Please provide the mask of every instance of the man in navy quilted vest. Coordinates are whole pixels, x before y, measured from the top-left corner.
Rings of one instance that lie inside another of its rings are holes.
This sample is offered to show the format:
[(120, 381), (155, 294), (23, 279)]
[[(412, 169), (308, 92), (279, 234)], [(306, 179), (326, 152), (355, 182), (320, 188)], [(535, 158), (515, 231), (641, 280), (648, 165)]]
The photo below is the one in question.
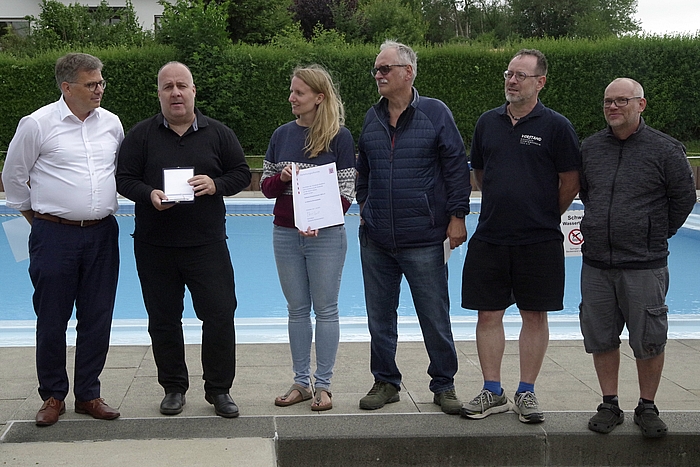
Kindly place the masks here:
[(382, 46), (371, 71), (381, 98), (367, 113), (359, 140), (357, 200), (361, 207), (360, 246), (368, 322), (371, 339), (371, 369), (375, 382), (368, 394), (360, 400), (359, 408), (371, 410), (399, 401), (402, 377), (395, 360), (398, 336), (397, 313), (402, 276), (408, 282), (430, 360), (427, 372), (431, 376), (430, 389), (434, 394), (434, 401), (445, 413), (459, 414), (461, 406), (454, 389), (454, 376), (458, 367), (449, 314), (449, 297), (444, 245), (454, 249), (466, 240), (465, 215), (469, 213), (470, 181), (465, 147), (450, 110), (439, 100), (420, 96), (413, 85), (417, 72), (417, 56), (410, 46), (387, 40)]

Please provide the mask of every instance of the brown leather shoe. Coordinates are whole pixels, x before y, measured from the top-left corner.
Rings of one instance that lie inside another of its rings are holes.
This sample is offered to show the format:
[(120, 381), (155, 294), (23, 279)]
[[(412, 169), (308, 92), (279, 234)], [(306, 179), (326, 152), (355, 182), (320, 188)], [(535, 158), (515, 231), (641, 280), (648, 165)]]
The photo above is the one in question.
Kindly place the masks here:
[(58, 420), (60, 415), (65, 413), (65, 401), (60, 401), (52, 397), (43, 402), (41, 409), (37, 413), (35, 418), (37, 426), (49, 426), (55, 424)]
[(118, 411), (108, 406), (101, 397), (85, 402), (75, 400), (75, 412), (81, 414), (88, 414), (97, 419), (110, 420), (118, 418), (120, 414)]

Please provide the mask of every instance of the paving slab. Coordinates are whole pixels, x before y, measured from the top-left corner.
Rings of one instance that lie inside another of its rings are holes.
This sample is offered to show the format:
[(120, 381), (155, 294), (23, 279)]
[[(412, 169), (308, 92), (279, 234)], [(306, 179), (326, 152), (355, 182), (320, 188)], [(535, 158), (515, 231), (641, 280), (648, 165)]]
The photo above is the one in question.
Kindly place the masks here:
[(52, 442), (13, 444), (5, 444), (0, 447), (0, 465), (21, 467), (38, 466), (55, 467), (59, 466), (82, 467), (119, 467), (130, 466), (171, 467), (176, 466), (199, 467), (225, 466), (236, 467), (273, 467), (277, 466), (273, 440), (254, 438), (230, 438), (232, 439), (125, 440), (94, 442)]
[[(341, 342), (332, 386), (334, 409), (316, 414), (307, 402), (284, 408), (273, 406), (274, 397), (285, 392), (293, 380), (288, 344), (242, 344), (237, 347), (237, 374), (231, 393), (243, 414), (237, 419), (217, 418), (204, 398), (199, 345), (188, 345), (186, 349), (191, 381), (184, 412), (177, 416), (162, 416), (157, 409), (164, 392), (158, 384), (150, 346), (112, 346), (102, 378), (102, 396), (123, 414), (119, 420), (101, 421), (73, 412), (73, 395), (66, 397), (67, 412), (54, 427), (35, 427), (34, 417), (41, 404), (36, 388), (33, 347), (0, 347), (0, 465), (28, 466), (33, 465), (140, 465), (345, 466), (524, 465), (553, 466), (653, 465), (700, 466), (700, 340), (673, 339), (668, 342), (665, 369), (656, 401), (669, 428), (669, 435), (663, 440), (645, 440), (631, 418), (638, 395), (635, 362), (625, 341), (622, 347), (620, 390), (621, 405), (628, 419), (609, 436), (588, 431), (587, 422), (601, 398), (591, 356), (585, 353), (581, 341), (551, 341), (536, 390), (547, 420), (541, 425), (525, 425), (511, 412), (477, 421), (442, 414), (428, 389), (427, 356), (422, 342), (399, 342), (396, 359), (404, 376), (400, 401), (375, 411), (359, 410), (358, 401), (374, 383), (369, 370), (369, 342)], [(475, 341), (457, 341), (460, 369), (455, 379), (457, 393), (464, 401), (478, 393), (482, 383)], [(518, 383), (518, 343), (507, 341), (502, 380), (510, 398)], [(67, 354), (72, 367), (73, 347)]]

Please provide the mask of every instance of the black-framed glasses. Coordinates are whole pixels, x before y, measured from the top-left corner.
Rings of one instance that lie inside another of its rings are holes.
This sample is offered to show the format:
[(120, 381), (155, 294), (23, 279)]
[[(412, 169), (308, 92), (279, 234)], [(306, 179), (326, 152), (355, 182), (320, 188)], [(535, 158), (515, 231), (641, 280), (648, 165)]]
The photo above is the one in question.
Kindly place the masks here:
[(633, 97), (627, 98), (603, 99), (603, 104), (604, 108), (609, 108), (612, 106), (613, 102), (618, 108), (627, 106), (630, 100), (637, 99), (641, 99), (641, 96), (637, 96)]
[(372, 68), (370, 72), (373, 77), (376, 76), (377, 72), (379, 72), (383, 75), (388, 75), (386, 74), (390, 73), (392, 67), (406, 67), (410, 65), (406, 64), (392, 64), (390, 65), (383, 65), (379, 67)]
[(509, 70), (505, 70), (503, 74), (505, 80), (509, 80), (514, 76), (515, 76), (517, 81), (519, 82), (523, 82), (526, 78), (536, 77), (540, 77), (543, 75), (529, 75), (523, 72), (514, 72)]
[(70, 82), (68, 83), (75, 84), (81, 84), (87, 88), (90, 92), (95, 92), (97, 88), (98, 84), (103, 90), (106, 88), (107, 82), (104, 78), (103, 80), (99, 81), (84, 83), (74, 82)]

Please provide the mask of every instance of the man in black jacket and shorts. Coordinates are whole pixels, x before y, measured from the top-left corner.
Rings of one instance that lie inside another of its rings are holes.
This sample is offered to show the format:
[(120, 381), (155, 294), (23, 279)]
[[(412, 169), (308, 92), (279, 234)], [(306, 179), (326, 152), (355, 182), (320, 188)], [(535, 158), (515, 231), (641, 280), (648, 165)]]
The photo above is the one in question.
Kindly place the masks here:
[(629, 332), (629, 344), (635, 356), (640, 390), (640, 399), (634, 411), (634, 421), (641, 429), (644, 436), (652, 438), (666, 436), (667, 426), (660, 418), (654, 399), (661, 378), (668, 327), (665, 299), (669, 283), (668, 262), (668, 240), (683, 224), (696, 202), (695, 185), (684, 147), (680, 142), (646, 125), (641, 115), (646, 106), (643, 88), (638, 82), (628, 78), (617, 78), (605, 89), (603, 108), (608, 127), (586, 139), (581, 147), (583, 160), (581, 199), (586, 207), (581, 226), (585, 241), (582, 248), (581, 294), (580, 317), (585, 349), (591, 353), (603, 396), (603, 400), (588, 425), (593, 432), (609, 433), (625, 419), (618, 401), (618, 375), (620, 363), (620, 334), (626, 324)]

